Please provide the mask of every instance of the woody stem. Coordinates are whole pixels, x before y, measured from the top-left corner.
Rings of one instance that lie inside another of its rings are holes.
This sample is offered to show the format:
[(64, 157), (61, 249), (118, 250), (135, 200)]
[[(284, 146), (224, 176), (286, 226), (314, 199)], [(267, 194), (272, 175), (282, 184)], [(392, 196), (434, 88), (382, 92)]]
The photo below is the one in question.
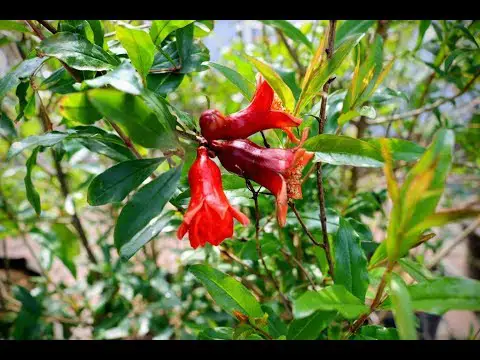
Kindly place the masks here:
[[(334, 277), (334, 272), (333, 261), (328, 238), (326, 216), (322, 170), (322, 166), (321, 162), (316, 163), (318, 197), (320, 208), (320, 218), (322, 230), (323, 242), (325, 252), (329, 267), (329, 274), (333, 281)], [(323, 87), (323, 92), (322, 96), (319, 123), (319, 134), (323, 133), (326, 120), (326, 112), (327, 96), (330, 84), (328, 80)], [(327, 61), (331, 60), (334, 50), (334, 42), (335, 36), (336, 20), (330, 20), (329, 22), (327, 56)]]
[(291, 306), (289, 301), (283, 293), (280, 288), (279, 284), (268, 268), (265, 262), (261, 248), (259, 237), (260, 229), (259, 225), (260, 215), (258, 203), (258, 192), (255, 191), (249, 179), (245, 179), (247, 184), (247, 188), (252, 192), (252, 196), (254, 201), (255, 209), (255, 230), (256, 248), (258, 256), (269, 278), (274, 285), (280, 296), (285, 308), (290, 316), (293, 316)]

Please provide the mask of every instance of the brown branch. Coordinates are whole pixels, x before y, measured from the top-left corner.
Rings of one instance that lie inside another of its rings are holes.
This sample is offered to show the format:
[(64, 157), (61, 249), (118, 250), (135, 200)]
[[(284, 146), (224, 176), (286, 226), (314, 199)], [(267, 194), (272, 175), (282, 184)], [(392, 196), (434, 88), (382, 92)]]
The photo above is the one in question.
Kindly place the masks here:
[[(332, 279), (334, 279), (334, 269), (332, 256), (328, 239), (325, 204), (324, 191), (322, 177), (322, 165), (319, 161), (316, 165), (317, 177), (318, 197), (320, 208), (320, 217), (323, 239), (323, 243), (329, 267), (329, 273)], [(321, 101), (321, 105), (319, 121), (319, 134), (323, 133), (326, 120), (326, 112), (327, 96), (330, 85), (330, 81), (327, 81), (323, 87), (323, 91)], [(327, 61), (332, 57), (334, 50), (334, 42), (335, 36), (336, 20), (329, 20), (328, 41), (328, 46), (326, 50), (327, 54)]]
[(390, 116), (386, 116), (380, 117), (373, 121), (367, 123), (371, 125), (376, 125), (386, 123), (386, 122), (402, 120), (413, 116), (417, 116), (423, 113), (431, 111), (440, 106), (446, 103), (454, 100), (464, 94), (473, 84), (480, 74), (479, 71), (467, 84), (463, 89), (454, 96), (443, 99), (439, 99), (432, 103), (428, 105), (414, 110)]
[(325, 248), (324, 244), (317, 242), (313, 235), (311, 233), (308, 229), (303, 220), (301, 217), (301, 216), (296, 208), (295, 203), (291, 202), (289, 204), (292, 210), (296, 216), (298, 221), (302, 227), (302, 228), (309, 238), (315, 245)]
[(293, 316), (290, 302), (283, 293), (280, 288), (280, 286), (273, 275), (268, 268), (264, 259), (263, 254), (261, 248), (259, 236), (259, 225), (260, 215), (258, 203), (258, 193), (254, 191), (253, 187), (249, 179), (245, 179), (247, 183), (248, 187), (251, 191), (254, 202), (255, 208), (255, 232), (256, 248), (258, 256), (268, 276), (278, 292), (285, 307), (289, 315), (289, 316)]
[(44, 20), (35, 20), (43, 26), (49, 31), (53, 34), (57, 33), (57, 31), (48, 21)]
[(305, 74), (305, 68), (301, 63), (299, 59), (299, 57), (296, 51), (291, 47), (282, 31), (278, 29), (276, 29), (276, 31), (283, 43), (287, 49), (291, 57), (294, 61), (297, 66), (300, 73), (300, 75), (302, 78)]
[(41, 31), (33, 22), (34, 21), (29, 20), (25, 20), (27, 23), (38, 37), (42, 40), (46, 39), (45, 38), (45, 37)]
[(315, 291), (317, 291), (316, 285), (315, 283), (306, 269), (305, 269), (300, 261), (283, 249), (281, 249), (282, 254), (287, 258), (289, 258), (293, 260), (302, 271), (305, 275), (310, 284)]

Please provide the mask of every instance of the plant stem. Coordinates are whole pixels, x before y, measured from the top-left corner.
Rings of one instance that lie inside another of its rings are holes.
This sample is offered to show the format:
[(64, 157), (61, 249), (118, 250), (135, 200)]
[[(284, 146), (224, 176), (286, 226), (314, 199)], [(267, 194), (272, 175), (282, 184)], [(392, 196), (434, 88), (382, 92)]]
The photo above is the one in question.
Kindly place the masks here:
[[(318, 197), (320, 208), (320, 217), (323, 239), (323, 243), (329, 267), (329, 273), (332, 279), (334, 279), (334, 269), (332, 256), (328, 239), (325, 204), (323, 183), (322, 176), (322, 165), (319, 161), (316, 165), (317, 177)], [(319, 134), (323, 133), (326, 120), (326, 111), (327, 97), (330, 84), (328, 80), (323, 87), (319, 123)], [(335, 36), (336, 20), (329, 20), (328, 41), (328, 46), (326, 50), (327, 54), (327, 61), (332, 57), (334, 50), (334, 42)]]
[(317, 291), (316, 285), (315, 283), (308, 272), (304, 267), (300, 261), (283, 249), (281, 249), (282, 254), (284, 254), (284, 256), (293, 260), (302, 271), (305, 275), (310, 284), (315, 291)]
[(48, 21), (44, 20), (35, 20), (43, 26), (49, 31), (53, 34), (57, 33), (57, 31)]
[(295, 204), (292, 202), (291, 201), (289, 205), (296, 216), (302, 228), (307, 235), (314, 244), (321, 247), (325, 248), (324, 244), (317, 242), (314, 237), (308, 229), (304, 222), (297, 210)]
[(252, 193), (253, 198), (255, 207), (255, 232), (256, 248), (258, 256), (268, 276), (278, 292), (286, 309), (290, 316), (293, 316), (291, 306), (288, 300), (281, 290), (279, 284), (268, 268), (265, 262), (261, 248), (259, 237), (259, 225), (260, 215), (258, 203), (258, 193), (254, 190), (250, 180), (246, 179), (247, 184)]
[(292, 58), (297, 66), (300, 73), (300, 77), (303, 77), (305, 74), (305, 68), (301, 63), (299, 59), (299, 57), (296, 51), (291, 47), (282, 31), (278, 29), (276, 29), (276, 31), (289, 53)]
[(255, 330), (261, 334), (269, 340), (273, 340), (273, 337), (265, 331), (255, 325), (251, 323), (248, 324)]

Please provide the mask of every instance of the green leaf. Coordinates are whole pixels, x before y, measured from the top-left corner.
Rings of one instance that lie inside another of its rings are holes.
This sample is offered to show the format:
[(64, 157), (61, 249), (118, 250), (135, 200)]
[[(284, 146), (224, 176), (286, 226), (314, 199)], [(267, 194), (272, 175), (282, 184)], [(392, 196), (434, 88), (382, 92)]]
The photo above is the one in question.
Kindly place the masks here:
[(147, 226), (146, 226), (133, 236), (129, 241), (122, 245), (119, 252), (123, 260), (127, 260), (133, 256), (138, 250), (152, 239), (158, 235), (163, 229), (166, 226), (171, 222), (172, 216), (172, 212), (170, 211), (155, 218), (149, 221)]
[(0, 135), (5, 137), (9, 139), (11, 139), (17, 136), (17, 133), (15, 127), (13, 123), (9, 118), (6, 113), (2, 112), (1, 111), (0, 122)]
[(368, 312), (369, 308), (356, 297), (348, 291), (341, 285), (332, 285), (317, 292), (315, 291), (308, 291), (306, 292), (295, 300), (293, 305), (294, 311), (294, 316), (297, 318), (303, 318), (308, 316), (318, 310), (329, 311), (339, 311), (346, 319), (352, 319), (356, 318), (362, 314)]
[(258, 20), (267, 25), (273, 26), (281, 31), (288, 37), (297, 43), (302, 43), (307, 46), (311, 51), (312, 47), (312, 44), (304, 34), (297, 28), (288, 21), (286, 20)]
[(73, 93), (66, 95), (60, 100), (59, 109), (62, 116), (71, 121), (80, 123), (88, 125), (94, 123), (102, 118), (102, 116), (90, 102), (86, 94), (87, 93), (80, 92), (78, 93)]
[(160, 46), (163, 40), (171, 33), (176, 30), (184, 27), (194, 22), (196, 20), (153, 20), (150, 30), (150, 35), (153, 42), (156, 46)]
[(337, 121), (339, 126), (342, 126), (352, 119), (359, 116), (364, 116), (368, 118), (374, 119), (376, 117), (376, 113), (375, 109), (371, 106), (363, 106), (359, 109), (357, 109), (351, 110), (345, 113), (343, 113), (339, 116)]
[(263, 76), (265, 79), (274, 90), (276, 94), (280, 97), (284, 106), (288, 111), (292, 111), (295, 105), (295, 99), (291, 90), (278, 73), (268, 64), (264, 63), (252, 56), (245, 55), (251, 63), (253, 63), (257, 69)]
[(42, 312), (42, 307), (38, 300), (30, 294), (26, 288), (17, 285), (13, 289), (13, 294), (15, 298), (21, 302), (22, 306), (13, 324), (12, 335), (14, 339), (23, 340), (36, 339), (39, 335), (39, 325), (38, 321)]
[(9, 149), (7, 155), (7, 160), (12, 158), (28, 148), (36, 146), (52, 146), (60, 142), (68, 136), (68, 134), (55, 131), (51, 131), (53, 132), (46, 133), (42, 135), (38, 135), (30, 136), (12, 144)]
[(268, 314), (268, 333), (274, 337), (275, 338), (277, 338), (283, 335), (287, 335), (288, 329), (286, 325), (280, 318), (269, 306), (263, 305), (261, 307), (262, 311), (263, 311)]
[[(435, 314), (442, 315), (448, 311), (453, 310), (459, 310), (480, 311), (480, 282), (472, 279), (464, 278), (443, 277), (421, 282), (407, 287), (411, 298), (411, 305), (414, 310)], [(393, 305), (393, 299), (388, 298), (382, 306), (382, 309), (390, 309)]]
[(54, 57), (64, 62), (68, 65), (75, 69), (82, 70), (100, 71), (105, 70), (111, 70), (120, 64), (119, 60), (105, 51), (97, 45), (93, 44), (78, 34), (64, 32), (60, 32), (43, 40), (38, 47), (38, 53), (43, 56), (49, 56)]
[(140, 186), (146, 178), (148, 178), (165, 158), (155, 158), (153, 159), (139, 159), (122, 162), (110, 168), (93, 179), (89, 186), (87, 200), (90, 205), (95, 206), (103, 205), (109, 203), (116, 202), (120, 202), (133, 190)]
[(134, 95), (139, 95), (143, 90), (143, 86), (141, 78), (135, 70), (130, 62), (124, 61), (123, 63), (112, 71), (102, 76), (87, 80), (83, 81), (90, 87), (93, 88), (97, 88), (104, 87), (109, 85), (121, 91)]
[(327, 312), (325, 311), (316, 311), (311, 315), (305, 318), (295, 320), (289, 325), (287, 337), (288, 340), (313, 340), (317, 339), (321, 332), (328, 327), (335, 317), (336, 311)]
[(37, 214), (39, 216), (41, 212), (41, 208), (40, 195), (36, 190), (34, 186), (31, 178), (32, 168), (36, 164), (38, 151), (40, 150), (40, 147), (36, 147), (33, 151), (26, 163), (26, 169), (27, 167), (26, 175), (24, 180), (26, 191), (27, 198), (29, 202), (32, 206)]
[(147, 88), (151, 90), (158, 95), (164, 96), (178, 88), (184, 78), (185, 74), (181, 74), (170, 72), (169, 73), (157, 74), (149, 74), (147, 77)]
[(458, 64), (460, 58), (464, 58), (473, 53), (477, 53), (478, 55), (478, 48), (477, 50), (469, 49), (455, 49), (445, 60), (444, 64), (444, 68), (445, 72), (448, 72), (451, 66), (456, 59)]
[(418, 37), (417, 40), (415, 50), (414, 48), (415, 51), (419, 49), (422, 44), (423, 40), (424, 37), (427, 30), (431, 24), (432, 22), (432, 20), (420, 20), (419, 23)]
[(303, 147), (307, 150), (315, 152), (315, 160), (334, 165), (347, 165), (365, 167), (379, 167), (383, 166), (383, 158), (375, 147), (365, 141), (345, 136), (340, 136), (328, 134), (321, 134), (310, 138), (306, 141)]
[(332, 75), (340, 66), (352, 50), (358, 43), (365, 34), (361, 34), (357, 34), (347, 37), (342, 43), (334, 52), (331, 59), (323, 61), (320, 66), (312, 70), (312, 73), (302, 92), (296, 105), (294, 113), (299, 114), (303, 109), (322, 89), (322, 88)]
[(133, 255), (132, 251), (127, 252), (124, 248), (131, 250), (134, 243), (135, 235), (148, 225), (151, 220), (160, 214), (166, 204), (173, 195), (177, 187), (177, 184), (181, 174), (182, 166), (179, 166), (164, 173), (140, 189), (123, 208), (117, 220), (114, 232), (114, 242), (117, 249), (123, 258), (128, 258)]
[(86, 20), (89, 24), (93, 32), (94, 36), (94, 43), (99, 46), (103, 48), (104, 46), (104, 29), (103, 24), (101, 20)]
[(94, 34), (89, 22), (86, 20), (60, 20), (58, 26), (58, 32), (68, 32), (78, 34), (89, 41), (89, 42), (94, 43)]
[(360, 239), (348, 221), (340, 217), (339, 227), (335, 239), (335, 262), (334, 271), (336, 284), (342, 285), (350, 292), (364, 302), (369, 282), (367, 267), (367, 259), (362, 249)]
[(390, 297), (392, 301), (393, 307), (392, 309), (400, 340), (417, 340), (417, 335), (415, 323), (415, 316), (413, 312), (412, 302), (406, 286), (403, 280), (398, 276), (392, 276), (390, 280)]
[(424, 230), (420, 229), (416, 232), (409, 231), (408, 236), (405, 236), (408, 230), (413, 229), (427, 217), (433, 213), (443, 193), (445, 182), (451, 166), (454, 143), (454, 131), (446, 129), (440, 129), (436, 134), (431, 144), (418, 162), (408, 173), (400, 190), (399, 197), (400, 201), (393, 206), (391, 218), (387, 232), (387, 252), (389, 257), (392, 261), (412, 247)]
[(255, 86), (253, 83), (246, 79), (240, 74), (234, 70), (227, 67), (223, 65), (212, 62), (209, 62), (208, 65), (213, 68), (219, 71), (223, 75), (239, 89), (246, 98), (246, 99), (251, 100), (255, 91)]
[(480, 215), (480, 211), (472, 208), (466, 208), (464, 209), (459, 209), (443, 210), (439, 212), (433, 214), (429, 216), (424, 219), (413, 228), (408, 231), (407, 234), (412, 233), (421, 233), (426, 230), (433, 227), (439, 227), (447, 224), (453, 222), (459, 221)]
[(430, 280), (434, 278), (433, 274), (424, 266), (408, 258), (398, 259), (398, 262), (401, 266), (403, 270), (404, 270), (413, 278), (418, 282)]
[(128, 94), (112, 89), (94, 89), (87, 92), (88, 98), (101, 114), (108, 119), (117, 123), (123, 127), (132, 140), (141, 145), (148, 148), (154, 148), (167, 149), (173, 145), (172, 138), (172, 132), (167, 119), (159, 118), (155, 112), (147, 106), (145, 102), (141, 97)]
[(52, 226), (52, 232), (45, 232), (37, 228), (33, 228), (30, 233), (31, 233), (36, 241), (43, 247), (47, 249), (61, 261), (72, 274), (75, 278), (76, 276), (75, 258), (80, 254), (80, 242), (77, 236), (64, 224), (57, 223)]
[(465, 26), (460, 24), (453, 25), (455, 26), (453, 27), (456, 28), (462, 31), (469, 40), (476, 45), (477, 48), (480, 48), (480, 47), (475, 38), (471, 33)]
[(155, 50), (155, 46), (148, 33), (142, 30), (132, 29), (120, 26), (116, 26), (116, 35), (118, 39), (127, 52), (130, 59), (133, 65), (144, 79), (146, 77), (153, 63)]
[(49, 90), (55, 93), (66, 94), (76, 92), (76, 89), (72, 86), (75, 84), (75, 80), (68, 72), (63, 66), (46, 78), (38, 85), (38, 90)]
[(232, 340), (234, 331), (232, 328), (226, 327), (217, 327), (213, 329), (207, 329), (200, 332), (197, 337), (198, 340)]
[(209, 60), (209, 50), (199, 43), (195, 44), (193, 39), (194, 27), (192, 23), (180, 29), (176, 30), (176, 41), (180, 65), (179, 73), (188, 73), (196, 71), (202, 71), (208, 69), (207, 67), (202, 65), (202, 63)]
[(27, 33), (31, 33), (31, 30), (25, 26), (25, 24), (18, 22), (14, 20), (0, 20), (0, 30), (15, 31)]
[(21, 80), (30, 77), (47, 58), (40, 58), (36, 57), (29, 59), (25, 60), (8, 73), (2, 78), (0, 80), (0, 101), (11, 90), (15, 88), (20, 84)]
[(380, 142), (385, 141), (387, 142), (392, 155), (393, 160), (414, 161), (418, 160), (422, 155), (425, 151), (425, 148), (413, 142), (401, 139), (391, 138), (361, 138), (365, 141), (376, 148), (379, 153), (381, 150)]
[(388, 328), (380, 326), (374, 325), (368, 325), (360, 327), (360, 334), (367, 337), (379, 340), (399, 340), (397, 329), (393, 328)]
[(119, 162), (136, 159), (136, 158), (129, 148), (127, 148), (119, 137), (94, 126), (78, 126), (73, 129), (75, 133), (68, 138), (77, 141), (91, 151), (101, 154)]
[(336, 32), (335, 41), (335, 47), (339, 47), (345, 39), (354, 34), (363, 34), (367, 32), (369, 28), (373, 26), (376, 20), (346, 20), (339, 26)]
[(235, 310), (253, 319), (263, 317), (263, 312), (258, 302), (248, 289), (234, 278), (206, 265), (197, 264), (189, 267), (188, 271), (192, 273), (197, 279), (201, 281), (217, 304), (225, 311), (232, 315)]

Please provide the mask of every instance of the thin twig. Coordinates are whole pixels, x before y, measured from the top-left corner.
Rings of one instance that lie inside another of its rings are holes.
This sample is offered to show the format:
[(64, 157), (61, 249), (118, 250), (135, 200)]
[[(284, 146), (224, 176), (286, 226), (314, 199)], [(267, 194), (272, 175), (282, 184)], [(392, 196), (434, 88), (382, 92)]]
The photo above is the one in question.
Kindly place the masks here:
[(53, 34), (57, 33), (57, 31), (48, 21), (44, 20), (35, 20), (43, 26), (49, 31)]
[(283, 249), (281, 249), (282, 254), (284, 254), (284, 256), (293, 260), (302, 271), (305, 275), (307, 278), (307, 279), (314, 290), (317, 291), (316, 285), (315, 283), (306, 269), (305, 269), (300, 261)]
[(325, 248), (324, 244), (317, 242), (313, 235), (311, 233), (308, 229), (303, 220), (301, 217), (301, 216), (296, 208), (295, 203), (291, 202), (289, 204), (292, 210), (296, 216), (298, 220), (298, 221), (302, 227), (302, 228), (309, 238), (314, 244), (323, 248)]
[(473, 232), (480, 224), (480, 217), (479, 217), (473, 222), (461, 233), (445, 247), (434, 256), (432, 260), (428, 263), (427, 268), (430, 269), (434, 268), (438, 263), (448, 255), (449, 255), (454, 248), (465, 240), (471, 232)]
[(300, 73), (301, 78), (305, 75), (305, 68), (301, 63), (299, 59), (299, 57), (296, 51), (291, 47), (282, 31), (278, 29), (276, 29), (276, 31), (289, 53), (292, 58), (297, 66)]
[[(316, 165), (317, 177), (318, 197), (320, 208), (320, 218), (322, 230), (323, 242), (327, 260), (329, 265), (329, 273), (332, 279), (334, 279), (334, 269), (332, 256), (328, 239), (325, 204), (324, 191), (322, 177), (322, 165), (319, 161)], [(322, 96), (319, 123), (319, 134), (323, 133), (326, 120), (326, 112), (327, 96), (330, 84), (330, 80), (324, 84)], [(326, 50), (327, 54), (327, 61), (332, 57), (334, 50), (334, 44), (336, 24), (336, 20), (329, 20), (328, 41), (328, 46)]]
[(423, 113), (431, 111), (440, 106), (446, 103), (454, 100), (464, 94), (473, 84), (480, 74), (480, 71), (472, 78), (462, 90), (455, 95), (447, 98), (437, 100), (431, 104), (414, 110), (390, 116), (378, 117), (376, 120), (367, 122), (370, 125), (376, 125), (386, 123), (386, 122), (402, 120), (413, 116), (417, 116)]
[(254, 190), (250, 180), (246, 179), (247, 186), (252, 192), (252, 196), (254, 201), (255, 209), (255, 220), (256, 218), (255, 227), (255, 233), (256, 247), (257, 253), (262, 264), (268, 276), (278, 292), (286, 309), (290, 316), (293, 316), (291, 306), (289, 301), (286, 297), (281, 290), (279, 285), (275, 278), (268, 268), (265, 262), (261, 248), (259, 236), (259, 225), (260, 215), (258, 203), (258, 193)]

